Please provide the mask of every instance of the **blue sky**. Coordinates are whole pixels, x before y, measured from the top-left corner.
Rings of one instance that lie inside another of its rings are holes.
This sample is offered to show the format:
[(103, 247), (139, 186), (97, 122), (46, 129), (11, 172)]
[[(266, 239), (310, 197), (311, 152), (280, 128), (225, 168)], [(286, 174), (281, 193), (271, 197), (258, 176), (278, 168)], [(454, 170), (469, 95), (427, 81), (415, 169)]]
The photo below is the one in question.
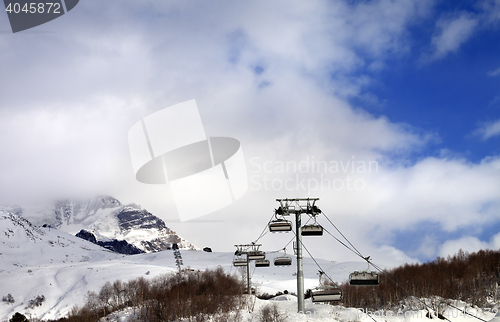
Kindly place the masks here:
[[(500, 61), (498, 55), (500, 48), (498, 24), (482, 28), (474, 33), (462, 44), (442, 57), (427, 60), (426, 55), (430, 49), (429, 41), (435, 34), (436, 18), (460, 12), (481, 15), (477, 8), (478, 2), (464, 2), (448, 1), (437, 3), (433, 17), (416, 26), (409, 31), (412, 48), (410, 53), (391, 59), (384, 70), (366, 73), (375, 80), (366, 89), (375, 100), (351, 99), (352, 104), (368, 110), (373, 114), (387, 116), (391, 121), (410, 124), (417, 128), (432, 132), (437, 136), (434, 142), (412, 155), (412, 163), (429, 156), (450, 155), (476, 164), (485, 158), (500, 154), (500, 139), (497, 131), (487, 138), (479, 129), (500, 119), (500, 102), (499, 98), (500, 78), (498, 73)], [(396, 244), (405, 245), (401, 248), (412, 254), (416, 254), (416, 247), (428, 236), (444, 242), (450, 239), (458, 239), (474, 230), (480, 240), (487, 241), (499, 231), (500, 225), (496, 223), (483, 229), (478, 227), (466, 227), (449, 232), (442, 232), (438, 224), (432, 222), (422, 222), (412, 229), (396, 231), (394, 239)], [(433, 256), (419, 255), (420, 260), (432, 260)]]
[[(464, 249), (500, 248), (500, 56), (500, 1), (432, 1), (428, 0), (224, 2), (81, 1), (70, 13), (38, 27), (12, 35), (6, 15), (0, 15), (0, 203), (21, 205), (66, 197), (82, 198), (99, 194), (110, 194), (124, 203), (136, 203), (164, 219), (189, 242), (231, 252), (236, 244), (247, 243), (257, 238), (276, 207), (276, 197), (320, 197), (320, 207), (364, 254), (371, 255), (375, 262), (389, 265), (428, 260)], [(207, 136), (230, 136), (240, 141), (247, 166), (249, 189), (240, 200), (203, 218), (205, 222), (179, 223), (175, 201), (167, 186), (146, 185), (134, 180), (127, 138), (128, 131), (138, 120), (159, 110), (195, 98)], [(356, 260), (332, 241), (315, 239), (309, 247), (319, 257), (335, 260)], [(345, 165), (377, 163), (376, 171), (313, 171), (314, 162)], [(283, 237), (266, 236), (264, 248), (274, 250), (282, 248)], [(306, 164), (306, 171), (278, 171), (279, 163), (297, 164)], [(312, 184), (306, 190), (299, 184), (303, 179)], [(263, 163), (276, 167), (270, 171), (262, 171)], [(357, 182), (360, 189), (349, 189), (348, 183)], [(267, 190), (264, 182), (275, 183)]]
[(375, 115), (384, 115), (394, 122), (408, 123), (418, 128), (436, 132), (440, 140), (423, 151), (423, 155), (432, 155), (443, 148), (462, 155), (473, 162), (477, 162), (486, 156), (495, 155), (499, 152), (498, 136), (483, 141), (476, 131), (484, 124), (497, 121), (500, 116), (500, 103), (498, 91), (500, 85), (498, 53), (500, 49), (498, 24), (479, 27), (464, 42), (442, 56), (432, 59), (426, 58), (432, 50), (432, 39), (436, 32), (436, 23), (443, 17), (468, 13), (479, 16), (483, 13), (478, 8), (480, 1), (437, 1), (433, 12), (419, 23), (409, 28), (407, 41), (411, 49), (403, 54), (390, 57), (382, 70), (364, 71), (373, 81), (365, 89), (372, 99), (365, 99), (356, 97), (350, 98), (353, 105), (360, 106)]
[[(377, 98), (377, 102), (366, 102), (353, 98), (353, 104), (358, 104), (376, 115), (386, 115), (391, 121), (408, 123), (418, 128), (435, 131), (440, 140), (423, 152), (431, 155), (444, 148), (460, 154), (474, 162), (479, 162), (482, 158), (499, 153), (498, 137), (484, 140), (474, 132), (483, 124), (497, 121), (500, 115), (500, 104), (498, 92), (500, 85), (500, 78), (490, 75), (498, 66), (498, 56), (494, 54), (499, 52), (498, 32), (485, 30), (465, 44), (457, 51), (437, 61), (421, 63), (421, 50), (425, 50), (427, 44), (421, 44), (408, 56), (397, 58), (389, 63), (387, 69), (369, 75), (377, 80), (366, 89)], [(418, 43), (430, 38), (429, 34), (417, 34)]]

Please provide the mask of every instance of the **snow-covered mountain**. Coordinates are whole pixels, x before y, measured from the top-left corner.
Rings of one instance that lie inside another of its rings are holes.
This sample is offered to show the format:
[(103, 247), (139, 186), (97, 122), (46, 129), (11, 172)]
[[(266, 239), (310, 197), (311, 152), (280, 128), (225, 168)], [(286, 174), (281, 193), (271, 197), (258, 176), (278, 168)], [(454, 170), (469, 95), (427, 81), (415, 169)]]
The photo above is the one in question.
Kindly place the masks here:
[(91, 260), (100, 260), (104, 258), (114, 258), (124, 255), (117, 254), (64, 232), (53, 228), (45, 227), (45, 228), (34, 225), (26, 219), (17, 214), (8, 213), (0, 210), (0, 251), (1, 265), (0, 272), (5, 272), (9, 273), (12, 269), (41, 265), (45, 266), (56, 263), (67, 262), (85, 262)]
[[(67, 316), (73, 307), (84, 304), (88, 291), (99, 292), (106, 282), (127, 281), (142, 277), (149, 279), (168, 273), (173, 273), (177, 271), (172, 250), (154, 253), (146, 253), (129, 256), (115, 253), (82, 239), (54, 228), (36, 226), (20, 216), (0, 210), (0, 298), (6, 298), (0, 304), (0, 321), (6, 321), (16, 312), (41, 319), (56, 319)], [(375, 321), (400, 322), (408, 321), (419, 322), (429, 321), (423, 310), (419, 316), (368, 316), (358, 309), (314, 303), (309, 299), (305, 299), (305, 310), (307, 314), (296, 314), (297, 302), (295, 297), (288, 295), (281, 295), (270, 301), (259, 300), (254, 297), (250, 300), (248, 308), (243, 310), (238, 321), (247, 322), (254, 321), (261, 309), (271, 303), (276, 303), (281, 314), (286, 317), (286, 321), (308, 321), (371, 322)], [(252, 266), (252, 286), (256, 288), (258, 293), (274, 294), (279, 291), (296, 292), (295, 259), (293, 265), (285, 267), (271, 267), (256, 268)], [(239, 273), (241, 269), (232, 266), (233, 253), (207, 252), (196, 250), (183, 250), (182, 255), (185, 267), (201, 270), (210, 269), (220, 266), (228, 273)], [(366, 264), (362, 262), (337, 263), (316, 259), (321, 268), (335, 281), (341, 282), (347, 279), (349, 272), (365, 268)], [(304, 289), (313, 288), (318, 284), (317, 265), (311, 258), (304, 258)], [(133, 321), (133, 309), (127, 309), (112, 314), (100, 321)], [(463, 322), (472, 321), (468, 315), (452, 315), (448, 318), (453, 322)], [(265, 257), (271, 261), (284, 253), (268, 252)], [(489, 321), (495, 313), (487, 313), (484, 318)], [(474, 315), (476, 308), (468, 307)], [(464, 304), (457, 304), (461, 309)]]
[[(166, 273), (178, 271), (172, 250), (134, 255), (124, 255), (115, 253), (82, 239), (54, 228), (36, 226), (20, 216), (0, 210), (0, 299), (10, 294), (14, 303), (0, 302), (0, 321), (7, 319), (16, 312), (21, 312), (27, 316), (32, 315), (42, 319), (54, 319), (66, 316), (75, 305), (84, 303), (86, 294), (90, 291), (98, 292), (107, 281), (113, 282), (117, 280), (128, 281), (141, 276), (151, 278)], [(290, 267), (282, 267), (252, 268), (252, 284), (259, 292), (272, 294), (285, 290), (296, 292), (295, 261)], [(239, 274), (240, 270), (232, 266), (233, 253), (211, 252), (185, 249), (181, 251), (185, 267), (200, 270), (211, 269), (221, 266), (226, 272)], [(350, 271), (363, 268), (365, 263), (337, 263), (321, 260), (317, 260), (333, 279), (340, 282), (346, 279)], [(312, 288), (318, 284), (317, 269), (316, 264), (309, 258), (304, 258), (304, 266), (305, 288)], [(29, 307), (29, 302), (43, 295), (44, 300), (40, 306)], [(284, 253), (269, 253), (266, 257), (271, 261)]]
[(145, 252), (155, 252), (170, 249), (173, 243), (177, 243), (181, 249), (197, 249), (194, 245), (179, 236), (172, 230), (165, 225), (164, 221), (139, 206), (134, 204), (124, 205), (115, 198), (108, 196), (102, 196), (89, 200), (80, 201), (70, 200), (61, 200), (52, 205), (36, 206), (17, 206), (0, 208), (28, 219), (34, 224), (40, 226), (44, 225), (54, 227), (71, 234), (75, 235), (83, 229), (94, 234), (98, 241), (124, 240)]
[[(15, 312), (21, 312), (27, 316), (32, 315), (41, 318), (57, 318), (66, 315), (73, 306), (83, 302), (88, 291), (98, 291), (106, 281), (113, 281), (120, 278), (126, 280), (139, 277), (150, 271), (152, 276), (174, 270), (175, 264), (175, 259), (170, 251), (152, 254), (142, 263), (136, 263), (132, 256), (118, 254), (82, 239), (54, 228), (44, 227), (37, 227), (18, 215), (0, 211), (0, 298), (12, 298), (12, 301), (0, 301), (0, 320), (3, 321)], [(171, 262), (172, 268), (149, 263), (155, 257), (161, 253), (162, 263)], [(43, 296), (44, 300), (39, 306), (30, 307), (29, 302)]]

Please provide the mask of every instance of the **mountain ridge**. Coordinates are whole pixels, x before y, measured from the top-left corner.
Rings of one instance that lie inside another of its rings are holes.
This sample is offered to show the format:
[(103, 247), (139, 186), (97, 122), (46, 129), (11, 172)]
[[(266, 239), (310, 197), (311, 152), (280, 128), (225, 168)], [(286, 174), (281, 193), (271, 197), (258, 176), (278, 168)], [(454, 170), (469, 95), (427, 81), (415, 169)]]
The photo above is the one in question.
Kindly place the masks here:
[(182, 249), (200, 249), (180, 236), (166, 225), (164, 221), (148, 211), (135, 204), (125, 205), (115, 198), (110, 196), (98, 196), (92, 199), (80, 200), (63, 199), (51, 204), (24, 207), (18, 205), (8, 207), (4, 206), (0, 208), (28, 219), (32, 224), (40, 226), (44, 225), (54, 227), (71, 234), (75, 235), (83, 229), (95, 235), (96, 239), (103, 242), (124, 241), (145, 252), (156, 252), (168, 249), (175, 243)]

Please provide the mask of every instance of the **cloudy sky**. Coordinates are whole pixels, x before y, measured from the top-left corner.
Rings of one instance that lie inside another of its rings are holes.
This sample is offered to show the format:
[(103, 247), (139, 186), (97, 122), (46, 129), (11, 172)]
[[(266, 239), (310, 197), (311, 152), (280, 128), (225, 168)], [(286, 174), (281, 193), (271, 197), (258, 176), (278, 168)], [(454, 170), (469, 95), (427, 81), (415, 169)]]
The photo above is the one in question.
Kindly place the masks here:
[[(500, 248), (500, 9), (500, 0), (468, 1), (386, 0), (370, 1), (107, 1), (81, 1), (70, 13), (43, 25), (13, 35), (6, 13), (0, 15), (0, 204), (26, 204), (66, 197), (83, 198), (100, 194), (112, 195), (124, 203), (137, 203), (165, 220), (178, 233), (200, 247), (209, 246), (220, 251), (234, 251), (234, 245), (255, 241), (278, 206), (275, 198), (319, 197), (318, 206), (364, 255), (381, 264), (390, 265), (416, 261), (422, 262), (455, 253), (460, 248), (469, 251)], [(249, 187), (245, 195), (230, 206), (190, 222), (180, 222), (174, 201), (167, 185), (146, 185), (135, 180), (128, 144), (128, 130), (140, 119), (163, 108), (195, 98), (207, 136), (228, 136), (240, 140), (246, 163)], [(357, 259), (330, 236), (310, 237), (304, 243), (314, 256), (337, 261)], [(279, 250), (293, 238), (290, 234), (268, 234), (259, 240), (265, 250)], [(331, 232), (335, 231), (323, 216), (317, 219)]]

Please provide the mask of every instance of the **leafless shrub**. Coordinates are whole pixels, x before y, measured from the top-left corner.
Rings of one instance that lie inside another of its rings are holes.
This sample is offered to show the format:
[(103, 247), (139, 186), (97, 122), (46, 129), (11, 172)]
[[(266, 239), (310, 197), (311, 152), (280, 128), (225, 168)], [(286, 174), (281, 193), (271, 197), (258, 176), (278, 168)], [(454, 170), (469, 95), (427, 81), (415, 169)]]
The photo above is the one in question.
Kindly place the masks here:
[[(85, 305), (81, 308), (76, 307), (71, 310), (70, 315), (65, 321), (96, 321), (100, 318), (109, 314), (114, 311), (127, 307), (133, 307), (137, 321), (159, 322), (164, 321), (173, 321), (183, 319), (199, 322), (208, 321), (228, 321), (234, 317), (232, 311), (238, 311), (246, 305), (244, 297), (242, 297), (243, 285), (237, 277), (228, 275), (220, 267), (214, 270), (197, 271), (187, 270), (177, 273), (158, 277), (150, 281), (142, 277), (128, 282), (115, 281), (114, 283), (107, 282), (98, 293), (88, 292)], [(238, 321), (237, 317), (232, 321)]]
[(271, 304), (267, 305), (261, 309), (259, 316), (259, 322), (285, 322), (288, 316), (280, 312), (276, 303)]
[(45, 296), (43, 295), (39, 295), (32, 299), (30, 300), (27, 307), (26, 308), (30, 309), (36, 307), (41, 306), (45, 300)]
[[(424, 307), (422, 298), (432, 299), (429, 304), (431, 309), (441, 312), (447, 306), (445, 299), (461, 300), (479, 306), (486, 306), (488, 301), (493, 302), (500, 300), (500, 293), (497, 286), (500, 281), (500, 251), (482, 250), (476, 253), (468, 253), (460, 250), (456, 255), (443, 258), (439, 257), (435, 260), (424, 264), (406, 264), (390, 271), (380, 276), (380, 285), (372, 287), (368, 286), (361, 287), (357, 286), (350, 286), (347, 282), (340, 286), (349, 296), (344, 297), (344, 306), (359, 307), (374, 309), (419, 309)], [(421, 300), (411, 299), (412, 295)]]
[(10, 293), (8, 294), (7, 295), (2, 297), (2, 301), (7, 303), (9, 304), (13, 304), (15, 301), (12, 295)]

